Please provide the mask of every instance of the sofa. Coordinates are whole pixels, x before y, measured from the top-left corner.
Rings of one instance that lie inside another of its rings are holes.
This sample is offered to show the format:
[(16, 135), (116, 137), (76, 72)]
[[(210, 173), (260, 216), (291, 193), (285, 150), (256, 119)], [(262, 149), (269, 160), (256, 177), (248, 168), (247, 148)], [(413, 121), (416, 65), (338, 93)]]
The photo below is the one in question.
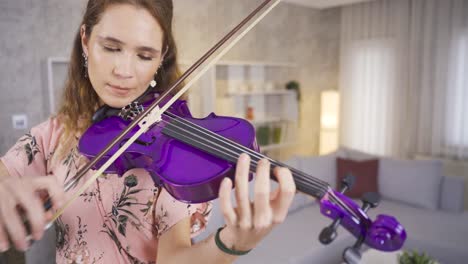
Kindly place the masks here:
[[(445, 264), (457, 264), (468, 263), (468, 212), (463, 211), (464, 182), (461, 178), (442, 176), (441, 162), (434, 160), (423, 161), (413, 160), (398, 160), (385, 157), (378, 157), (346, 148), (341, 148), (335, 152), (322, 156), (312, 156), (294, 157), (284, 162), (290, 166), (328, 182), (336, 189), (336, 161), (338, 157), (357, 160), (379, 159), (378, 186), (382, 199), (378, 207), (369, 211), (369, 215), (373, 220), (379, 213), (395, 216), (405, 228), (408, 236), (404, 248), (422, 250)], [(330, 245), (324, 246), (318, 240), (319, 232), (331, 223), (330, 219), (320, 214), (319, 205), (316, 200), (304, 194), (297, 193), (285, 221), (271, 232), (258, 246), (247, 255), (240, 258), (235, 262), (239, 264), (280, 263), (308, 264), (312, 263), (327, 264), (335, 264), (342, 263), (342, 253), (345, 248), (354, 244), (356, 239), (342, 228), (338, 228), (338, 236)], [(54, 230), (50, 229), (43, 240), (26, 253), (27, 263), (45, 263), (54, 257)], [(224, 223), (217, 199), (215, 200), (211, 217), (206, 230), (194, 239), (196, 242), (203, 239), (216, 231)], [(272, 181), (273, 188), (277, 184)], [(254, 180), (250, 183), (253, 188)], [(385, 258), (385, 252), (381, 255)]]
[[(308, 174), (329, 182), (332, 187), (336, 188), (337, 157), (359, 161), (373, 159), (379, 159), (378, 174), (378, 191), (382, 198), (378, 207), (369, 211), (369, 216), (373, 219), (379, 214), (393, 215), (406, 229), (407, 239), (402, 250), (416, 250), (425, 252), (442, 263), (451, 264), (457, 264), (468, 263), (468, 212), (463, 210), (464, 183), (463, 178), (442, 176), (442, 162), (435, 160), (399, 160), (386, 157), (378, 157), (361, 152), (346, 148), (342, 148), (325, 156), (312, 156), (294, 157), (286, 161), (285, 163)], [(298, 193), (295, 197), (286, 220), (272, 231), (254, 250), (247, 255), (239, 258), (236, 263), (243, 264), (266, 263), (309, 263), (332, 264), (342, 263), (342, 253), (345, 248), (353, 245), (356, 239), (342, 227), (338, 227), (338, 237), (330, 244), (326, 246), (319, 243), (318, 236), (322, 229), (331, 223), (331, 219), (320, 214), (318, 201), (302, 193)], [(195, 239), (200, 240), (212, 233), (224, 223), (217, 201), (215, 201), (212, 217), (205, 232)], [(385, 259), (385, 253), (381, 254)]]

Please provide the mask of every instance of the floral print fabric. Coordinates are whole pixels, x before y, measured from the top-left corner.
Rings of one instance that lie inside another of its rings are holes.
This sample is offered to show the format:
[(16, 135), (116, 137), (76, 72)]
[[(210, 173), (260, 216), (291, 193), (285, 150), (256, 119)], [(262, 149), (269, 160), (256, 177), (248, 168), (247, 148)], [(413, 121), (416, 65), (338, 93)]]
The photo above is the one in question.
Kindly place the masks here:
[[(182, 219), (190, 216), (192, 237), (201, 232), (207, 223), (211, 209), (211, 203), (193, 204), (185, 204), (174, 199), (165, 189), (155, 186), (148, 172), (142, 169), (132, 169), (120, 177), (116, 175), (103, 175), (98, 178), (95, 183), (77, 198), (65, 211), (55, 223), (57, 238), (57, 244), (56, 263), (155, 263), (157, 251), (158, 239), (166, 231)], [(64, 183), (75, 175), (79, 168), (87, 161), (79, 153), (76, 147), (70, 150), (63, 160), (54, 160), (54, 155), (62, 129), (57, 119), (52, 118), (47, 121), (33, 128), (30, 133), (23, 136), (17, 142), (1, 159), (11, 176), (22, 177), (57, 177), (60, 183)], [(85, 180), (81, 180), (65, 194), (70, 197), (78, 190)], [(85, 179), (94, 173), (90, 171)]]

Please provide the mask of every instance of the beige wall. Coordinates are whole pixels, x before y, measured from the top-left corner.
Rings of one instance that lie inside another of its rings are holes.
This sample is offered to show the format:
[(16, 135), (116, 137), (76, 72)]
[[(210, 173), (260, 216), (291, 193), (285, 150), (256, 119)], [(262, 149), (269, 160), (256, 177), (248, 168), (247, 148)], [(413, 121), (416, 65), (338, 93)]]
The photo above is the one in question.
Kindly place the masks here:
[[(2, 93), (0, 100), (0, 121), (2, 128), (0, 135), (0, 153), (4, 153), (14, 142), (32, 126), (44, 120), (48, 115), (49, 105), (47, 91), (47, 79), (46, 62), (48, 57), (69, 57), (73, 36), (77, 29), (81, 18), (85, 1), (70, 0), (66, 1), (50, 0), (39, 1), (25, 0), (1, 1), (0, 8), (0, 57), (2, 68), (0, 72), (0, 85)], [(298, 65), (298, 76), (303, 92), (300, 139), (303, 144), (292, 152), (317, 153), (319, 109), (319, 91), (323, 89), (336, 89), (338, 79), (339, 9), (320, 11), (284, 3), (283, 2), (256, 27), (231, 51), (226, 55), (225, 60), (239, 60), (289, 62)], [(193, 60), (201, 55), (261, 1), (245, 0), (174, 0), (175, 10), (175, 21), (174, 28), (181, 59)], [(25, 130), (12, 130), (11, 114), (24, 113), (29, 117), (29, 128)]]
[[(320, 105), (320, 91), (324, 89), (337, 89), (338, 77), (340, 20), (340, 9), (332, 9), (321, 11), (284, 3), (281, 4), (274, 10), (226, 55), (225, 60), (286, 62), (298, 65), (296, 75), (300, 83), (302, 91), (302, 99), (300, 117), (299, 144), (294, 148), (288, 149), (287, 154), (318, 154), (319, 115)], [(176, 38), (178, 42), (181, 58), (192, 61), (200, 56), (224, 34), (229, 30), (254, 8), (259, 1), (244, 0), (228, 1), (200, 0), (195, 1), (175, 0), (175, 12), (177, 19), (175, 25)], [(285, 157), (290, 155), (281, 155)]]

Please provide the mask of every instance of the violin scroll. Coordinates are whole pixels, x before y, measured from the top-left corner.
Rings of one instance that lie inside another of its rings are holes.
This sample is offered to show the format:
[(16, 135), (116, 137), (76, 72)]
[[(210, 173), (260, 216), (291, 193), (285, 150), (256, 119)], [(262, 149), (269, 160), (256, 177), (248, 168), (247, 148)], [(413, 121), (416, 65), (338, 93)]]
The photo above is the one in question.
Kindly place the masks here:
[(384, 251), (395, 251), (400, 249), (406, 239), (406, 233), (403, 227), (393, 216), (383, 215), (378, 215), (372, 225), (368, 230), (366, 238), (366, 244), (371, 245), (371, 247)]
[[(380, 196), (376, 193), (365, 193), (362, 199), (363, 204), (360, 208), (354, 201), (347, 197), (343, 193), (329, 189), (328, 191), (320, 201), (320, 208), (322, 214), (334, 220), (332, 224), (322, 230), (319, 239), (323, 244), (329, 244), (337, 237), (336, 230), (340, 224), (356, 237), (357, 241), (353, 246), (346, 248), (343, 254), (344, 261), (349, 264), (354, 263), (358, 263), (361, 257), (360, 250), (361, 246), (365, 244), (370, 247), (382, 251), (396, 251), (402, 247), (406, 239), (406, 232), (403, 226), (394, 217), (386, 215), (378, 215), (374, 221), (366, 214), (369, 209), (377, 207), (380, 201)], [(344, 184), (343, 192), (347, 190), (349, 186)]]
[[(378, 215), (371, 227), (367, 230), (367, 234), (362, 234), (353, 246), (346, 248), (343, 253), (343, 259), (348, 264), (359, 264), (361, 257), (360, 249), (363, 243), (364, 243), (375, 249), (388, 252), (391, 251), (395, 251), (401, 248), (406, 238), (406, 233), (404, 229), (394, 217), (385, 215)], [(364, 196), (379, 196), (375, 193), (366, 193)], [(363, 206), (369, 208), (370, 203), (365, 202)], [(363, 196), (363, 200), (367, 198)]]

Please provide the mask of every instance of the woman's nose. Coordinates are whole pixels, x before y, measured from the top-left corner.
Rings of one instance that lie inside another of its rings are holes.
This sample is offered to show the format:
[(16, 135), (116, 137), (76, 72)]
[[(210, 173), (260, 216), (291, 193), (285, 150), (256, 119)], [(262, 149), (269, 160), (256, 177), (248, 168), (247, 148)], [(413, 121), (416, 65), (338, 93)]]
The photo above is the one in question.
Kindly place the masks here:
[(133, 77), (133, 62), (131, 56), (122, 54), (121, 56), (117, 56), (115, 60), (115, 62), (113, 70), (113, 74), (121, 78), (129, 78)]

